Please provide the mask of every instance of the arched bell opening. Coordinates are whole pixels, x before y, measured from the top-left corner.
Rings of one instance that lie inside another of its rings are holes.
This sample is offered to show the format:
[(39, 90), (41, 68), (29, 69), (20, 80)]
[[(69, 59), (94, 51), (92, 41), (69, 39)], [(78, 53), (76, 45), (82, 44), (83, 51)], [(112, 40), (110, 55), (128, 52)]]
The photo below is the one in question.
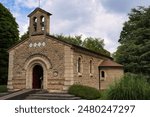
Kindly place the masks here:
[(35, 17), (33, 18), (33, 22), (34, 32), (38, 31), (37, 30), (37, 18)]
[(45, 29), (45, 17), (43, 16), (41, 16), (40, 20), (41, 18), (41, 30), (44, 31)]

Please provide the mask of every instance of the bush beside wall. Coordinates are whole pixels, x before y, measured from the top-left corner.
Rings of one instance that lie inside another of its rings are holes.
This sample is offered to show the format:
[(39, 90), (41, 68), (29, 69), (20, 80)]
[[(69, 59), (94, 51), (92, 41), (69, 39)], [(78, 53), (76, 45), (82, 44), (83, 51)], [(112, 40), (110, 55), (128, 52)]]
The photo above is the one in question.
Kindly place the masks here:
[(71, 86), (70, 87), (68, 91), (70, 95), (71, 94), (72, 94), (76, 96), (80, 97), (84, 99), (90, 99), (88, 100), (92, 99), (96, 99), (100, 98), (100, 91), (94, 88), (86, 86), (76, 84)]

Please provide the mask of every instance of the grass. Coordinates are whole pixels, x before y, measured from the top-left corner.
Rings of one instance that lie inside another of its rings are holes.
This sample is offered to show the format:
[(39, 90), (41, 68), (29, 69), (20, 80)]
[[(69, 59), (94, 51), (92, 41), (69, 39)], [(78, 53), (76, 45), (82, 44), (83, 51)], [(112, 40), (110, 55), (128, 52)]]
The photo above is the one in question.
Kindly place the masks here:
[(0, 85), (0, 93), (7, 92), (8, 90), (7, 89), (7, 85)]
[(96, 99), (100, 98), (100, 91), (94, 88), (90, 87), (77, 84), (74, 85), (72, 85), (69, 89), (68, 91), (70, 95), (71, 94), (72, 94), (76, 96), (80, 97), (84, 99), (93, 100), (91, 99)]
[(100, 99), (116, 100), (146, 100), (150, 99), (150, 85), (142, 75), (126, 74), (120, 81), (115, 83), (109, 87), (109, 89), (105, 91), (102, 95), (102, 98)]

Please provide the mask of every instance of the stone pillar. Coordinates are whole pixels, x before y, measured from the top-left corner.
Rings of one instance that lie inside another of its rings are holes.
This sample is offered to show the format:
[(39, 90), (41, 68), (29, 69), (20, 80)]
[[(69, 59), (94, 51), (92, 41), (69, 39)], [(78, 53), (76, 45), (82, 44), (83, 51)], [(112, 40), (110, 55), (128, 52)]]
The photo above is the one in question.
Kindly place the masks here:
[(64, 78), (65, 78), (63, 90), (66, 91), (68, 90), (69, 86), (73, 85), (74, 84), (74, 80), (73, 77), (74, 79), (73, 73), (74, 75), (73, 68), (73, 50), (71, 50), (71, 48), (67, 46), (65, 46), (64, 51), (65, 52), (64, 59), (65, 57), (64, 61), (64, 65), (65, 69), (64, 74)]
[(11, 50), (9, 53), (9, 62), (8, 75), (8, 79), (7, 86), (8, 90), (13, 90), (13, 86), (12, 82), (13, 78), (13, 69), (14, 55), (14, 50)]

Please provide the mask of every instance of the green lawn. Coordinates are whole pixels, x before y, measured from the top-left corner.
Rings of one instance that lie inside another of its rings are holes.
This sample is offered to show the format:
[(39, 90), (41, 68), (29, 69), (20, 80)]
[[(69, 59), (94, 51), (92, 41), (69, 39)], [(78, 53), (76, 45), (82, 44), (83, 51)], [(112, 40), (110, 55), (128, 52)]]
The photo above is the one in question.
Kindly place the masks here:
[(7, 85), (0, 85), (0, 93), (5, 92), (7, 92)]

